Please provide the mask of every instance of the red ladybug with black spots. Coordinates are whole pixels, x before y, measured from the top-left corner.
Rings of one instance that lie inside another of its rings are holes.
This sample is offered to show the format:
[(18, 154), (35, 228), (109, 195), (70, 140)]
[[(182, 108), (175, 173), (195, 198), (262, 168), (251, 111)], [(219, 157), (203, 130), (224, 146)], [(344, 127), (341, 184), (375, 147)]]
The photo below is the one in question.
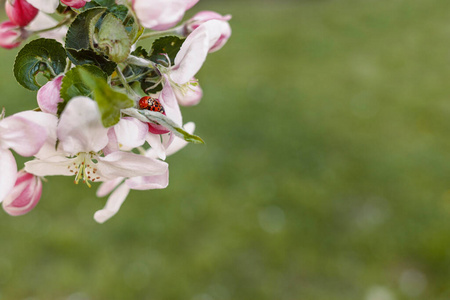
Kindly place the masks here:
[(165, 115), (165, 111), (164, 108), (159, 100), (160, 99), (149, 97), (151, 96), (144, 96), (146, 97), (142, 97), (139, 101), (139, 107), (142, 109), (146, 109), (155, 112), (159, 112)]

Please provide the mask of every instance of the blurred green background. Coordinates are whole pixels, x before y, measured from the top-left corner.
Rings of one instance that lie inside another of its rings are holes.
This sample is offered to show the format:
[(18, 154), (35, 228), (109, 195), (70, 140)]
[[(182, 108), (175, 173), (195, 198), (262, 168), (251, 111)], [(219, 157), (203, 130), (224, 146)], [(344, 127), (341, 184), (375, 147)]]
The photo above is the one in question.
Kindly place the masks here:
[[(222, 50), (209, 56), (198, 77), (206, 95), (199, 106), (184, 109), (184, 120), (196, 122), (198, 134), (206, 140), (206, 146), (191, 145), (169, 159), (171, 185), (165, 190), (139, 192), (133, 191), (118, 214), (104, 225), (98, 225), (92, 220), (93, 213), (104, 205), (105, 199), (96, 199), (95, 188), (74, 185), (71, 178), (49, 177), (40, 203), (29, 215), (14, 218), (0, 211), (0, 299), (61, 299), (76, 300), (99, 299), (164, 299), (223, 300), (232, 299), (283, 300), (306, 299), (343, 300), (450, 299), (450, 18), (450, 2), (445, 0), (398, 0), (210, 1), (204, 0), (187, 13), (187, 17), (205, 9), (232, 14), (233, 36)], [(35, 107), (35, 95), (16, 84), (11, 71), (16, 50), (2, 50), (0, 56), (3, 71), (0, 82), (1, 102), (8, 114)]]

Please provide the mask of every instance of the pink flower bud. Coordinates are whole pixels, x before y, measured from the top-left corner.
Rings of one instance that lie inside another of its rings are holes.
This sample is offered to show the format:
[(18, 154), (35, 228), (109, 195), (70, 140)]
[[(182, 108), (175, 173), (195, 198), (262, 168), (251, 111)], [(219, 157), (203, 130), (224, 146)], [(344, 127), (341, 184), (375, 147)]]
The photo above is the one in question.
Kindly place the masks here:
[(25, 38), (25, 31), (10, 21), (7, 21), (0, 24), (0, 47), (6, 48), (7, 49), (11, 49), (19, 46), (21, 43)]
[(10, 193), (6, 197), (3, 202), (3, 208), (9, 215), (16, 216), (22, 215), (27, 213), (33, 209), (37, 204), (41, 198), (42, 188), (42, 184), (41, 179), (31, 174), (24, 171), (18, 172), (16, 182), (14, 187)]
[(9, 0), (5, 2), (5, 10), (11, 22), (19, 26), (23, 27), (27, 25), (35, 18), (39, 11), (39, 10), (24, 0)]
[(221, 26), (220, 38), (212, 45), (210, 45), (209, 53), (214, 52), (218, 50), (223, 47), (223, 46), (227, 41), (231, 35), (231, 29), (228, 22), (231, 18), (231, 15), (227, 15), (223, 16), (215, 12), (211, 11), (201, 11), (195, 15), (191, 19), (186, 22), (185, 29), (185, 34), (186, 36), (193, 32), (197, 28), (201, 25), (208, 21), (212, 20), (216, 20), (223, 21), (223, 26)]
[(45, 85), (40, 88), (37, 94), (37, 101), (40, 108), (43, 112), (54, 114), (56, 115), (58, 107), (58, 103), (64, 101), (60, 96), (60, 92), (64, 75), (59, 75), (52, 80), (47, 82)]
[(76, 8), (76, 9), (84, 7), (86, 4), (86, 2), (90, 2), (92, 0), (61, 0), (62, 3), (70, 7)]

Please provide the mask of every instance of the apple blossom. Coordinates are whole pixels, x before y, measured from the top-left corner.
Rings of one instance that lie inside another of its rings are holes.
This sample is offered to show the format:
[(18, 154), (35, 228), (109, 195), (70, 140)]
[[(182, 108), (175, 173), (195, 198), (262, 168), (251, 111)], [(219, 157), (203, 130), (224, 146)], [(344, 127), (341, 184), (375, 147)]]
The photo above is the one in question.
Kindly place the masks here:
[[(16, 57), (14, 64), (14, 76), (21, 86), (37, 93), (37, 108), (33, 111), (24, 111), (5, 118), (4, 111), (0, 116), (0, 199), (6, 212), (11, 215), (25, 214), (35, 207), (42, 194), (42, 177), (55, 175), (72, 176), (75, 183), (84, 182), (90, 187), (92, 183), (103, 182), (97, 192), (98, 196), (110, 195), (104, 208), (96, 212), (94, 218), (102, 224), (117, 212), (131, 190), (163, 189), (168, 186), (168, 165), (165, 158), (190, 143), (204, 143), (201, 138), (193, 134), (193, 123), (184, 124), (180, 106), (197, 105), (204, 94), (195, 76), (202, 66), (208, 54), (221, 48), (230, 36), (229, 15), (222, 16), (214, 12), (204, 11), (175, 28), (170, 28), (181, 21), (186, 11), (194, 6), (199, 0), (127, 0), (105, 1), (75, 0), (7, 0), (5, 7), (10, 20), (0, 24), (0, 46), (9, 49), (17, 47), (29, 37), (39, 36), (23, 46)], [(18, 173), (13, 151), (22, 156), (32, 157)], [(153, 37), (157, 37), (149, 49), (136, 44)]]
[(183, 17), (186, 11), (196, 4), (199, 0), (132, 0), (133, 8), (142, 26), (155, 30), (165, 30), (170, 28), (177, 24)]
[(87, 2), (89, 2), (92, 0), (61, 0), (62, 3), (70, 7), (77, 8), (77, 9), (81, 8), (85, 6)]
[(9, 214), (13, 216), (17, 216), (25, 214), (32, 210), (36, 206), (39, 201), (41, 197), (42, 189), (42, 183), (39, 177), (34, 176), (24, 171), (20, 171), (17, 175), (17, 179), (14, 187), (6, 197), (3, 202), (3, 209)]
[(157, 160), (144, 157), (133, 153), (118, 151), (102, 156), (101, 150), (108, 144), (108, 129), (104, 128), (99, 118), (98, 108), (94, 101), (86, 97), (76, 97), (70, 101), (61, 116), (57, 129), (57, 133), (59, 141), (58, 150), (54, 150), (42, 159), (36, 159), (25, 164), (25, 170), (37, 176), (48, 176), (55, 175), (74, 176), (76, 184), (81, 180), (90, 187), (90, 182), (110, 180), (118, 177), (159, 175), (167, 170), (167, 164)]
[(187, 37), (191, 33), (197, 28), (204, 23), (211, 20), (218, 20), (223, 22), (223, 26), (220, 27), (220, 31), (221, 30), (219, 39), (213, 44), (210, 47), (209, 52), (214, 52), (220, 50), (227, 41), (231, 35), (231, 28), (227, 22), (231, 19), (231, 15), (227, 15), (223, 16), (215, 12), (211, 11), (201, 11), (195, 15), (189, 20), (185, 24), (184, 29), (184, 33)]
[[(63, 43), (68, 30), (67, 26), (63, 25), (56, 28), (55, 27), (58, 23), (55, 19), (48, 15), (42, 12), (39, 12), (35, 19), (26, 27), (27, 32), (31, 34), (35, 32), (39, 32), (39, 36), (44, 38), (53, 39), (57, 40), (58, 42)], [(45, 30), (49, 28), (53, 28), (53, 30)]]
[(59, 4), (59, 0), (26, 0), (27, 2), (36, 8), (46, 13), (54, 13), (56, 10)]
[(42, 111), (53, 114), (57, 113), (57, 104), (63, 101), (60, 96), (60, 92), (62, 83), (63, 75), (60, 75), (53, 79), (54, 80), (49, 81), (43, 86), (39, 90), (37, 96), (37, 101), (39, 106)]
[[(95, 213), (94, 218), (98, 223), (103, 223), (105, 222), (116, 214), (126, 199), (131, 189), (138, 190), (163, 189), (168, 186), (168, 170), (165, 174), (153, 176), (142, 176), (127, 178), (118, 178), (102, 183), (97, 191), (97, 197), (103, 197), (109, 194), (110, 195), (104, 208)], [(180, 138), (176, 137), (169, 147), (165, 150), (165, 154), (169, 156), (177, 152), (186, 146), (188, 143)], [(159, 156), (156, 149), (152, 147), (145, 154), (146, 156), (155, 158)], [(195, 124), (191, 122), (184, 126), (189, 133), (193, 133), (195, 129)]]
[[(9, 193), (14, 186), (17, 174), (17, 168), (15, 159), (9, 149), (13, 150), (22, 156), (27, 157), (35, 155), (45, 143), (47, 137), (46, 130), (41, 126), (19, 115), (13, 115), (0, 121), (0, 202), (2, 202), (4, 197)], [(39, 114), (41, 113), (35, 112), (33, 114)]]
[(19, 26), (23, 27), (27, 25), (35, 18), (38, 13), (38, 9), (36, 8), (25, 0), (7, 0), (5, 3), (5, 10), (11, 22)]
[(19, 46), (21, 43), (25, 38), (26, 34), (24, 30), (20, 27), (10, 21), (5, 21), (7, 22), (2, 22), (0, 25), (0, 46), (7, 49), (11, 49)]

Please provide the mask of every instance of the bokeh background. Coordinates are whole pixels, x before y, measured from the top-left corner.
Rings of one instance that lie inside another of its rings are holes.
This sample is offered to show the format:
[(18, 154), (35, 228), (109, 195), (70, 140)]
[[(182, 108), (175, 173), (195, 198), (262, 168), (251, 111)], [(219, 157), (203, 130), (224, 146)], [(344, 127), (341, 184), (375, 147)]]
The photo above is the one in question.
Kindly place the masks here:
[[(206, 140), (206, 146), (191, 145), (169, 159), (171, 184), (166, 190), (131, 193), (118, 215), (103, 225), (96, 224), (92, 218), (94, 212), (103, 206), (106, 199), (96, 199), (95, 188), (74, 185), (71, 178), (48, 178), (41, 201), (36, 209), (26, 216), (12, 217), (0, 211), (0, 299), (62, 299), (75, 300), (102, 299), (293, 300), (304, 299), (345, 300), (450, 299), (450, 2), (445, 0), (396, 0), (214, 1), (202, 0), (186, 17), (205, 9), (232, 14), (233, 36), (222, 50), (209, 56), (199, 76), (206, 95), (199, 106), (184, 109), (184, 120), (196, 121), (198, 134)], [(11, 70), (17, 50), (1, 50), (0, 102), (8, 114), (36, 107), (35, 94), (22, 88), (14, 81)]]

